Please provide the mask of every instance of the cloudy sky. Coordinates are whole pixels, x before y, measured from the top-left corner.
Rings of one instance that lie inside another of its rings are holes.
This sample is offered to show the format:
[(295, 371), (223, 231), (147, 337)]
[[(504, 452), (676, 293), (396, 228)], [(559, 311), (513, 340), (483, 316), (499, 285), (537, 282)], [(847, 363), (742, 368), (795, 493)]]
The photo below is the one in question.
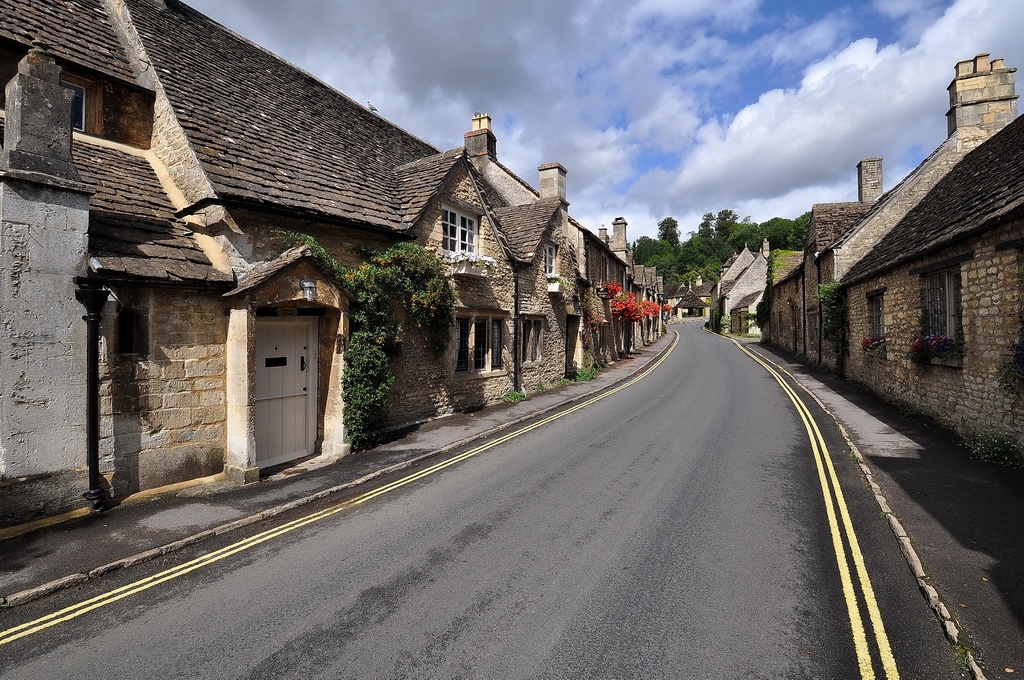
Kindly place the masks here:
[(380, 114), (443, 150), (459, 146), (475, 110), (492, 114), (500, 160), (536, 186), (538, 165), (556, 160), (567, 168), (570, 212), (593, 230), (620, 215), (628, 219), (630, 239), (656, 234), (656, 222), (667, 214), (677, 218), (684, 233), (695, 229), (703, 213), (730, 208), (757, 221), (799, 215), (818, 202), (856, 200), (856, 163), (863, 157), (884, 156), (886, 190), (895, 184), (946, 137), (947, 85), (956, 62), (987, 51), (1013, 67), (1024, 66), (1024, 2), (1012, 0), (360, 0), (184, 0), (197, 9), (314, 74), (361, 103), (372, 102)]

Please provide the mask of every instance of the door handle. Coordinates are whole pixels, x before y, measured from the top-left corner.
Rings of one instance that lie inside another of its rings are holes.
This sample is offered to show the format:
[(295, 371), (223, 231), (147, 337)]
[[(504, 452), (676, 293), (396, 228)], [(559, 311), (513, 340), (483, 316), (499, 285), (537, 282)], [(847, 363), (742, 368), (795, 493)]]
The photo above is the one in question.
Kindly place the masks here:
[(301, 356), (300, 359), (300, 371), (305, 371), (306, 369), (306, 361), (305, 356)]

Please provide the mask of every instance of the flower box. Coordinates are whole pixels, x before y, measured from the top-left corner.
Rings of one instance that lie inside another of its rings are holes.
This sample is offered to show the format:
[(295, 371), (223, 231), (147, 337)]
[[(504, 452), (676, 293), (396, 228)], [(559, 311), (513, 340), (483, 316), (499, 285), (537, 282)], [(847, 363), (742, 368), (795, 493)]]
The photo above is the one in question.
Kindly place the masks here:
[(557, 279), (553, 281), (549, 280), (547, 283), (547, 292), (551, 294), (562, 294), (565, 292), (563, 282)]
[(460, 275), (482, 277), (487, 277), (488, 273), (487, 269), (483, 267), (478, 267), (474, 264), (468, 261), (461, 261), (453, 264), (453, 274)]

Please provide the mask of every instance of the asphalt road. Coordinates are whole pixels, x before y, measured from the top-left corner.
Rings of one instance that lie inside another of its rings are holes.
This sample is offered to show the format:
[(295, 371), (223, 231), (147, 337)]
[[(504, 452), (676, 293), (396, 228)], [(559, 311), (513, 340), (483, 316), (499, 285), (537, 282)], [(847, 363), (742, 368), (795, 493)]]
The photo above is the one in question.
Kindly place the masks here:
[[(96, 608), (68, 621), (44, 620), (49, 626), (0, 647), (0, 675), (4, 678), (590, 678), (757, 679), (966, 678), (920, 594), (898, 548), (833, 423), (804, 397), (837, 476), (844, 503), (838, 503), (817, 462), (803, 418), (776, 379), (730, 341), (689, 325), (677, 328), (681, 341), (663, 362), (631, 385), (462, 459), (453, 454), (450, 465), (340, 507), (324, 504), (314, 520), (215, 560), (201, 556), (244, 539), (235, 534), (10, 611), (1, 628), (28, 623), (96, 596)], [(177, 576), (137, 591), (136, 582), (167, 571)], [(256, 533), (299, 520), (297, 514), (251, 530)], [(846, 516), (857, 537), (855, 546), (843, 524)], [(120, 600), (106, 593), (128, 587)]]

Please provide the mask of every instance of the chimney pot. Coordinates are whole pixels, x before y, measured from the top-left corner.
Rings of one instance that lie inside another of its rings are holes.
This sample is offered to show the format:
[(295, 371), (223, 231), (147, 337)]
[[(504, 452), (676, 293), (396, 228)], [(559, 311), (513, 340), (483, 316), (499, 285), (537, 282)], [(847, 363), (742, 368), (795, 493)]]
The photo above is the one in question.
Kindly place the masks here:
[(948, 87), (950, 107), (947, 113), (947, 129), (950, 136), (960, 131), (958, 140), (969, 147), (974, 147), (1017, 118), (1017, 97), (1015, 93), (1015, 68), (1006, 68), (1003, 59), (999, 58), (990, 61), (988, 53), (978, 54), (973, 60), (957, 62), (956, 76)]

